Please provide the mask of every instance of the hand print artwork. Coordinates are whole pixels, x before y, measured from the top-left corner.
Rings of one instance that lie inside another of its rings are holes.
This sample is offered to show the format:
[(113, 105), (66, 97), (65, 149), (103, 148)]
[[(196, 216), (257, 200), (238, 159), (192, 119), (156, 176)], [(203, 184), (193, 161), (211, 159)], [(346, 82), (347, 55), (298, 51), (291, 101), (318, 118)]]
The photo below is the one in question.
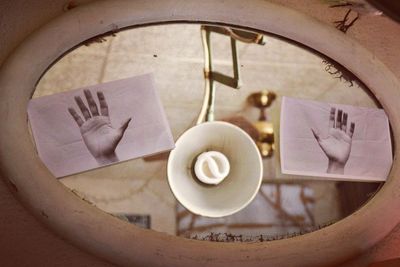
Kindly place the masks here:
[(101, 165), (118, 161), (118, 157), (115, 153), (115, 149), (121, 140), (125, 132), (129, 125), (131, 118), (127, 119), (119, 128), (115, 128), (111, 125), (107, 103), (103, 93), (99, 91), (97, 92), (100, 108), (100, 113), (91, 93), (89, 90), (83, 90), (88, 103), (89, 110), (79, 96), (75, 96), (75, 100), (81, 111), (85, 120), (76, 112), (74, 108), (69, 107), (68, 110), (78, 125), (84, 141), (89, 151), (97, 161)]
[(28, 112), (29, 120), (39, 156), (55, 177), (61, 177), (127, 160), (150, 155), (170, 150), (174, 148), (173, 138), (163, 109), (154, 86), (153, 76), (148, 74), (122, 80), (114, 81), (71, 91), (33, 99), (28, 103)]
[(385, 181), (392, 164), (392, 153), (389, 122), (383, 109), (358, 107), (346, 105), (325, 103), (321, 102), (284, 97), (282, 101), (280, 139), (280, 149), (282, 173), (306, 177), (310, 176), (325, 177), (329, 179), (355, 181)]
[(310, 128), (315, 138), (328, 159), (328, 164), (327, 173), (344, 174), (344, 168), (349, 158), (351, 150), (352, 141), (352, 137), (354, 133), (355, 127), (355, 123), (351, 123), (348, 131), (346, 133), (347, 127), (347, 122), (348, 114), (339, 109), (335, 117), (335, 113), (336, 109), (332, 107), (330, 112), (329, 123), (329, 130), (327, 136), (321, 136), (316, 129)]

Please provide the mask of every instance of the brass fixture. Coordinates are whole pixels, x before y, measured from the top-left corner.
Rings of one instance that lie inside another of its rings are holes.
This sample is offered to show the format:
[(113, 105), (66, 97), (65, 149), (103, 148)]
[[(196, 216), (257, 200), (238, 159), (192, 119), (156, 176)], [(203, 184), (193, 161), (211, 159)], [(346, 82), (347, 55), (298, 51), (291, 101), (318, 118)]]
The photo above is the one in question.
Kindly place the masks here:
[[(237, 89), (241, 87), (240, 73), (238, 55), (236, 44), (236, 41), (261, 45), (265, 44), (263, 35), (258, 33), (226, 27), (206, 25), (201, 25), (201, 35), (204, 52), (204, 66), (205, 90), (203, 102), (199, 116), (197, 120), (197, 124), (207, 121), (214, 121), (215, 87), (215, 82), (218, 82), (230, 87)], [(211, 33), (215, 33), (229, 36), (231, 41), (232, 64), (233, 70), (233, 77), (231, 77), (214, 70), (212, 60), (211, 42), (210, 41)]]
[(273, 125), (267, 118), (266, 109), (271, 106), (272, 102), (276, 99), (276, 95), (274, 92), (264, 90), (251, 94), (248, 98), (248, 103), (254, 107), (258, 108), (260, 111), (260, 115), (258, 121), (254, 123), (255, 128), (257, 129), (259, 134), (256, 143), (259, 150), (263, 158), (267, 158), (272, 156), (275, 149), (274, 140), (274, 130)]

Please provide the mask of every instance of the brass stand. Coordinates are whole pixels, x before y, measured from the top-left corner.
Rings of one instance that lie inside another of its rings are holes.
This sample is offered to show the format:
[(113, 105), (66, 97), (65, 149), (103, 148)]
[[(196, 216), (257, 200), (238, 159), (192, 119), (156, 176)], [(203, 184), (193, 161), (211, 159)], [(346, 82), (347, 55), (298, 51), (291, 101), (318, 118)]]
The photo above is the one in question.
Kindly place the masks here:
[(256, 142), (258, 148), (263, 158), (271, 157), (275, 148), (274, 143), (274, 133), (273, 124), (267, 120), (266, 109), (271, 106), (272, 102), (276, 99), (276, 94), (267, 90), (263, 90), (263, 91), (251, 94), (248, 98), (248, 103), (257, 108), (260, 109), (260, 115), (258, 121), (254, 123), (255, 128), (258, 130), (259, 134), (258, 138)]

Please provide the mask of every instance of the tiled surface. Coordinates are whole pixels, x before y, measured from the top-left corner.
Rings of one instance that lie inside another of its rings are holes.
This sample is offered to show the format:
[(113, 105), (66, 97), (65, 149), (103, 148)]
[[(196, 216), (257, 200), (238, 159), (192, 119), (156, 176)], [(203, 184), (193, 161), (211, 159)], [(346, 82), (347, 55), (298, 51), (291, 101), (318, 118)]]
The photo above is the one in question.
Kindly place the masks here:
[[(134, 29), (118, 33), (115, 37), (107, 37), (105, 42), (80, 47), (63, 58), (48, 71), (38, 85), (34, 97), (55, 93), (150, 72), (155, 72), (156, 84), (175, 138), (195, 123), (202, 101), (204, 83), (203, 74), (203, 52), (201, 44), (199, 25), (180, 25), (156, 26)], [(219, 119), (241, 115), (252, 121), (257, 119), (258, 111), (246, 104), (246, 98), (250, 93), (264, 89), (274, 90), (279, 97), (268, 111), (269, 117), (275, 126), (275, 130), (279, 132), (280, 97), (284, 95), (345, 104), (373, 107), (374, 103), (364, 91), (357, 86), (349, 87), (347, 83), (334, 78), (324, 70), (325, 66), (320, 58), (295, 46), (266, 36), (266, 46), (261, 46), (238, 43), (238, 47), (243, 86), (240, 90), (234, 90), (222, 85), (217, 85), (216, 116)], [(145, 214), (151, 215), (152, 229), (173, 234), (177, 231), (176, 210), (176, 203), (166, 180), (166, 161), (146, 161), (139, 159), (61, 179), (62, 183), (74, 190), (100, 208), (110, 213)], [(307, 182), (308, 189), (316, 200), (312, 210), (316, 225), (328, 223), (340, 219), (335, 182)], [(215, 69), (225, 73), (231, 73), (229, 38), (213, 34), (212, 39)], [(264, 160), (265, 173), (264, 178), (270, 182), (276, 180), (275, 159)], [(287, 230), (283, 228), (270, 229), (270, 234), (285, 235)], [(268, 229), (263, 232), (268, 235)]]
[(318, 227), (313, 212), (316, 201), (315, 196), (315, 191), (307, 185), (289, 184), (282, 184), (278, 185), (270, 184), (263, 184), (255, 199), (244, 209), (230, 216), (219, 218), (207, 218), (191, 214), (183, 207), (179, 205), (177, 216), (178, 234), (185, 237), (203, 239), (209, 238), (210, 233), (222, 233), (222, 237), (226, 233), (243, 239), (247, 241), (256, 241), (262, 238), (274, 238), (288, 235), (302, 231), (306, 232)]

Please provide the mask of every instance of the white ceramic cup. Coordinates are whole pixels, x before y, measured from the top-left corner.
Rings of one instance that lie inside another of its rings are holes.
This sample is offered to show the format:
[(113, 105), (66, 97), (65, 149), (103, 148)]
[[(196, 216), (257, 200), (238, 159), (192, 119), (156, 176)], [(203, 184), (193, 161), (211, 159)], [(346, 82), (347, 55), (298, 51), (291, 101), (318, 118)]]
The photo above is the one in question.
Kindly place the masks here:
[[(220, 217), (230, 215), (237, 212), (245, 207), (254, 199), (261, 185), (263, 169), (261, 156), (254, 142), (248, 134), (238, 127), (227, 122), (206, 122), (193, 127), (183, 133), (176, 143), (176, 147), (170, 154), (168, 161), (168, 181), (171, 189), (177, 200), (185, 207), (192, 212), (196, 214), (208, 217)], [(219, 184), (213, 185), (206, 184), (202, 182), (196, 177), (194, 168), (199, 155), (208, 151), (216, 151), (225, 155), (229, 162), (230, 167), (228, 175)]]

